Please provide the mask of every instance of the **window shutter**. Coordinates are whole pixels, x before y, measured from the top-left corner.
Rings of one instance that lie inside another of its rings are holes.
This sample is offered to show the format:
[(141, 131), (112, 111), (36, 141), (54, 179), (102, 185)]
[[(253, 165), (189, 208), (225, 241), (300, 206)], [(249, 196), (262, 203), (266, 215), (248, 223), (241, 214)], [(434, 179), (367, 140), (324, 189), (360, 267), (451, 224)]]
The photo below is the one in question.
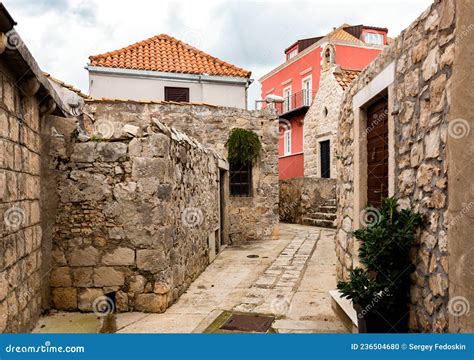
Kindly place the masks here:
[(184, 102), (189, 102), (189, 88), (175, 87), (165, 87), (165, 101)]

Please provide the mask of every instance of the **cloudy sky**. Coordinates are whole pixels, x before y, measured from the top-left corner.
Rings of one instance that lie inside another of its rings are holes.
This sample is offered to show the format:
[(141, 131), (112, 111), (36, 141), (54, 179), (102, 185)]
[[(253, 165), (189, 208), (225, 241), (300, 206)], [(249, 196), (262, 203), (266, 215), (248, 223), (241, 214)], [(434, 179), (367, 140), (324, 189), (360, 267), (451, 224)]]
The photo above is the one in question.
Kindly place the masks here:
[[(257, 79), (284, 61), (283, 50), (297, 39), (322, 35), (343, 23), (372, 25), (389, 28), (389, 35), (395, 37), (431, 4), (433, 0), (324, 0), (302, 1), (215, 1), (99, 0), (4, 0), (5, 5), (18, 24), (16, 28), (43, 70), (62, 80), (88, 92), (88, 81), (87, 72), (84, 68), (88, 61), (88, 56), (114, 50), (161, 33), (169, 34), (228, 62), (252, 71), (252, 78)], [(256, 80), (249, 92), (249, 106), (253, 107), (253, 100), (259, 97), (260, 85)]]

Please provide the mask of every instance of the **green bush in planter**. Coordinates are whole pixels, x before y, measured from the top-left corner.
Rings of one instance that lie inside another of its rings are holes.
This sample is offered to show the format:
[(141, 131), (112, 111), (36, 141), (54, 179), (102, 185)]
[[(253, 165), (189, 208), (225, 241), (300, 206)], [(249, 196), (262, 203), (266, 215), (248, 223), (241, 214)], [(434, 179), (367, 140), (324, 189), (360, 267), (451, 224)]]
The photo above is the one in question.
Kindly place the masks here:
[(228, 159), (230, 163), (244, 164), (250, 162), (254, 162), (258, 155), (261, 149), (261, 144), (260, 140), (258, 136), (255, 132), (248, 130), (239, 128), (235, 128), (231, 130), (226, 146), (228, 150)]
[(409, 253), (415, 242), (417, 229), (422, 223), (421, 216), (407, 209), (397, 210), (397, 198), (386, 198), (379, 209), (369, 208), (373, 221), (365, 227), (354, 232), (354, 236), (361, 242), (359, 249), (359, 259), (363, 267), (352, 270), (350, 274), (350, 280), (346, 282), (339, 282), (337, 287), (346, 298), (351, 299), (358, 310), (364, 310), (363, 317), (369, 320), (372, 314), (377, 314), (389, 323), (400, 320), (401, 322), (399, 328), (404, 328), (405, 319), (398, 319), (406, 316), (409, 298), (410, 280), (410, 275), (414, 270), (414, 266), (410, 259)]

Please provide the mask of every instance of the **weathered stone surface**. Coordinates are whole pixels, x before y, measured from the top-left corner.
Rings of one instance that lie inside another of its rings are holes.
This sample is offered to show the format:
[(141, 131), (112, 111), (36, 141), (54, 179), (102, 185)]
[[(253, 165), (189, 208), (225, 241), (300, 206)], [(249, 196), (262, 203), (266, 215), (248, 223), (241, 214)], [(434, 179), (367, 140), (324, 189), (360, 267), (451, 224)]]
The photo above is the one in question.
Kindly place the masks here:
[(68, 287), (72, 286), (72, 280), (69, 267), (58, 267), (60, 268), (56, 268), (51, 271), (50, 282), (50, 286), (55, 287)]
[(85, 162), (87, 163), (95, 161), (96, 157), (97, 159), (96, 145), (98, 145), (94, 142), (90, 142), (86, 143), (77, 143), (73, 145), (73, 152), (71, 155), (71, 160), (77, 162)]
[(133, 265), (135, 261), (135, 250), (128, 248), (118, 248), (113, 251), (104, 255), (102, 258), (102, 263), (106, 265), (115, 265), (120, 266), (120, 265), (124, 266)]
[(135, 310), (144, 312), (153, 313), (158, 313), (162, 312), (166, 309), (167, 305), (167, 298), (165, 295), (155, 294), (138, 294), (135, 303)]
[(156, 177), (163, 180), (167, 171), (166, 163), (163, 159), (159, 158), (152, 158), (138, 157), (133, 159), (132, 170), (132, 178), (137, 180), (143, 178)]
[(141, 275), (134, 275), (130, 280), (128, 288), (128, 292), (135, 294), (141, 293), (143, 292), (145, 287), (146, 281), (145, 277)]
[(432, 49), (431, 49), (426, 58), (423, 64), (423, 77), (425, 81), (429, 80), (430, 78), (438, 72), (439, 66), (439, 48), (434, 48)]
[(93, 276), (93, 268), (91, 267), (85, 267), (83, 268), (72, 268), (72, 273), (73, 283), (75, 287), (92, 287), (93, 285), (92, 274)]
[(89, 288), (85, 289), (79, 290), (78, 299), (78, 306), (79, 310), (84, 311), (89, 311), (89, 312), (94, 310), (93, 307), (94, 301), (104, 295), (103, 291), (100, 289), (92, 288)]
[(52, 295), (51, 298), (52, 302), (52, 306), (56, 309), (61, 310), (73, 310), (77, 309), (77, 289), (68, 287), (70, 288), (53, 288), (51, 291)]
[(98, 250), (90, 246), (86, 248), (74, 250), (71, 254), (70, 263), (71, 266), (93, 266), (97, 264), (99, 259), (99, 254)]
[(95, 269), (94, 270), (93, 279), (94, 285), (98, 287), (107, 286), (116, 286), (116, 285), (120, 286), (124, 284), (125, 280), (124, 274), (121, 272), (116, 270), (112, 267), (100, 267)]
[(155, 282), (153, 292), (157, 294), (165, 294), (169, 292), (171, 290), (169, 285), (165, 283), (161, 282)]
[(156, 273), (166, 268), (167, 264), (166, 256), (162, 250), (137, 250), (137, 255), (136, 262), (139, 269), (152, 272), (152, 273)]
[(127, 153), (127, 145), (123, 143), (119, 142), (100, 142), (97, 146), (97, 152), (100, 160), (106, 162), (115, 162), (122, 158), (126, 157)]

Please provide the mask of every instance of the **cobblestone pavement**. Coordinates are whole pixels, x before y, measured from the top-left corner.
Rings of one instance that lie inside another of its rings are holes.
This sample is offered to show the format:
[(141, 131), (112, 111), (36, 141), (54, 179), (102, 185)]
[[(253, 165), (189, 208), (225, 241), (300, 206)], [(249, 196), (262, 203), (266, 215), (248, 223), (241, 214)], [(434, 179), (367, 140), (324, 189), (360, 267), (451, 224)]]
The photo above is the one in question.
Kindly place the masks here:
[[(331, 301), (328, 291), (336, 289), (334, 235), (334, 230), (297, 225), (281, 224), (280, 238), (276, 240), (261, 241), (227, 247), (217, 257), (214, 261), (191, 285), (175, 304), (162, 314), (127, 313), (117, 315), (117, 332), (126, 333), (179, 333), (202, 332), (224, 311), (235, 311), (274, 314), (278, 319), (272, 324), (276, 332), (303, 333), (342, 332), (347, 331), (331, 308)], [(68, 317), (79, 314), (62, 314), (42, 319), (37, 329), (42, 332), (66, 332), (64, 324)]]

